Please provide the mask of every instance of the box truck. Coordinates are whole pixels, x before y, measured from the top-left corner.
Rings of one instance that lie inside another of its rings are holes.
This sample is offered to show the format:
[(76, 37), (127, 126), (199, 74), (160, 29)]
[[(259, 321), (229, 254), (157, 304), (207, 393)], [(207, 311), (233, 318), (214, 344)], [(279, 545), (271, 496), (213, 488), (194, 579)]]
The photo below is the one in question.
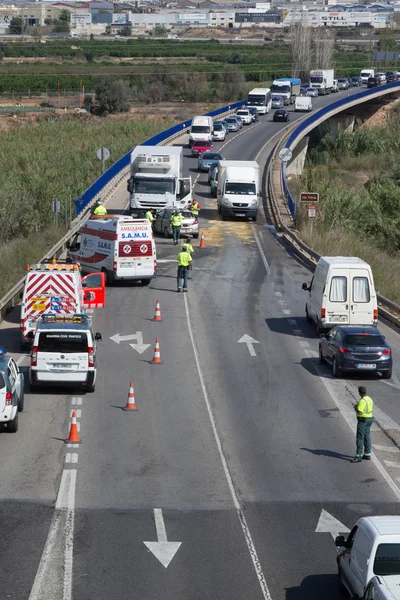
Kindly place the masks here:
[(323, 95), (330, 94), (332, 90), (335, 76), (333, 69), (323, 69), (321, 70), (311, 70), (310, 75), (310, 87), (317, 89), (319, 95)]
[(273, 95), (279, 95), (283, 98), (285, 106), (294, 102), (295, 98), (300, 94), (301, 79), (295, 78), (280, 78), (273, 81), (271, 88), (271, 92)]
[(221, 214), (223, 219), (227, 217), (246, 217), (256, 221), (258, 212), (258, 198), (260, 194), (260, 169), (257, 161), (224, 160), (219, 162), (218, 169), (217, 195), (218, 209), (219, 214)]

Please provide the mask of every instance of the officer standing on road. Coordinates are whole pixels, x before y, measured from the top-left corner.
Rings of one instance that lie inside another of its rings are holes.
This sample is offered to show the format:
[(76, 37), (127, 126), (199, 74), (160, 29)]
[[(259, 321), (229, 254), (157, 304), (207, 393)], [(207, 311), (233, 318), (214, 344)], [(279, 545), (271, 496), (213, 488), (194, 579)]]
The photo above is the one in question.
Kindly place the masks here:
[(153, 224), (155, 220), (155, 218), (153, 213), (150, 209), (146, 212), (145, 217), (149, 222), (153, 230)]
[(179, 241), (180, 233), (182, 222), (184, 220), (184, 216), (181, 213), (179, 209), (176, 209), (172, 216), (171, 217), (170, 222), (172, 226), (173, 234), (173, 241), (174, 245), (178, 245)]
[(103, 202), (100, 198), (97, 202), (97, 205), (93, 213), (95, 215), (99, 216), (103, 216), (107, 214), (107, 210), (103, 203)]
[(190, 209), (193, 215), (197, 218), (199, 214), (200, 206), (199, 202), (195, 199), (193, 199), (191, 205)]
[(363, 386), (359, 386), (358, 391), (361, 399), (355, 404), (353, 406), (356, 412), (357, 418), (356, 449), (356, 455), (352, 461), (354, 463), (364, 460), (371, 460), (371, 445), (370, 432), (371, 426), (374, 420), (373, 415), (373, 401), (370, 397), (366, 395), (366, 388)]
[(178, 254), (177, 259), (178, 263), (177, 278), (177, 292), (182, 292), (182, 281), (183, 283), (183, 292), (187, 292), (187, 282), (189, 271), (192, 265), (192, 257), (190, 253), (182, 248), (182, 251)]
[[(186, 238), (187, 242), (182, 245), (182, 250), (188, 252), (192, 258), (193, 259), (194, 250), (193, 246), (189, 243), (189, 239), (191, 238)], [(188, 280), (191, 279), (190, 271), (189, 270), (188, 274), (187, 278)], [(191, 269), (189, 269), (192, 270), (192, 262), (191, 264)]]

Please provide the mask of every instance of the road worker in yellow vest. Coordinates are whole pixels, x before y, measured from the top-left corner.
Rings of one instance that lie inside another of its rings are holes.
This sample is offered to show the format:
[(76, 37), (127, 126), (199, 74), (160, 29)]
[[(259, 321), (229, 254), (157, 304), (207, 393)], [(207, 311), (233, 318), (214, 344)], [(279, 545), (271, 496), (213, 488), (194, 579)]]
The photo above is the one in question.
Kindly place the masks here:
[[(188, 241), (182, 245), (182, 250), (188, 252), (191, 256), (193, 260), (194, 248)], [(190, 272), (192, 269), (192, 262), (191, 264), (191, 268), (189, 272), (188, 273), (187, 279), (191, 279), (191, 275)]]
[(199, 202), (195, 199), (193, 199), (191, 205), (190, 209), (193, 215), (197, 218), (198, 218), (200, 207), (200, 206)]
[(177, 292), (182, 292), (180, 291), (186, 292), (188, 291), (187, 282), (189, 271), (192, 265), (192, 257), (190, 253), (182, 248), (181, 252), (177, 256), (178, 265), (177, 276)]
[(174, 245), (178, 245), (180, 236), (180, 232), (182, 224), (183, 221), (185, 217), (184, 217), (179, 209), (176, 209), (172, 215), (170, 221), (170, 222), (172, 226), (173, 236), (173, 241)]
[(107, 215), (107, 210), (103, 203), (103, 202), (100, 198), (97, 202), (97, 205), (93, 213), (95, 215), (99, 216), (103, 216)]
[(364, 386), (360, 386), (358, 390), (360, 398), (357, 404), (353, 404), (357, 417), (356, 449), (356, 455), (352, 461), (354, 463), (360, 462), (363, 460), (371, 460), (371, 445), (370, 432), (371, 426), (374, 420), (373, 415), (373, 401), (366, 393), (366, 389)]
[(151, 210), (150, 209), (146, 212), (145, 217), (149, 222), (152, 227), (155, 220), (155, 218)]

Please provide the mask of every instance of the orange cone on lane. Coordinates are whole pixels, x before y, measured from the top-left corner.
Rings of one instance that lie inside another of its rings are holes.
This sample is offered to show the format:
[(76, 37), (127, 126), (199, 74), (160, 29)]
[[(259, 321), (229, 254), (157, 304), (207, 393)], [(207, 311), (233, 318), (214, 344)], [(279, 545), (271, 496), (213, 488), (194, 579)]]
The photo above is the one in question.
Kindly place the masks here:
[(72, 414), (71, 422), (68, 440), (67, 438), (66, 443), (70, 443), (79, 444), (80, 442), (78, 430), (77, 426), (76, 413), (77, 412), (73, 411)]
[(201, 236), (199, 248), (205, 248), (205, 240), (204, 233), (202, 233)]
[(157, 299), (156, 303), (155, 314), (153, 320), (154, 321), (162, 321), (162, 319), (160, 307), (160, 303), (158, 299)]
[(156, 343), (155, 345), (153, 358), (152, 363), (154, 364), (158, 364), (162, 363), (160, 352), (159, 340), (156, 337)]
[(126, 411), (138, 410), (135, 402), (133, 382), (130, 382), (130, 386), (126, 405), (124, 408), (125, 412)]

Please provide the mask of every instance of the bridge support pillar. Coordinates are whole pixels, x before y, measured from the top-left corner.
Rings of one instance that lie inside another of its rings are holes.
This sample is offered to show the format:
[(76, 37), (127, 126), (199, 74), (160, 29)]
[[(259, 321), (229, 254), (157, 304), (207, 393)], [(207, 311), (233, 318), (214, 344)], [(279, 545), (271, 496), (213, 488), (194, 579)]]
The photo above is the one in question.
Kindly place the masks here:
[(287, 175), (301, 175), (303, 170), (306, 158), (309, 140), (309, 136), (305, 136), (305, 137), (301, 139), (293, 151), (293, 155), (291, 160), (286, 167), (286, 171)]
[(332, 117), (328, 120), (326, 124), (328, 128), (333, 139), (335, 139), (340, 131), (345, 131), (351, 133), (353, 133), (356, 118), (354, 114), (337, 114)]

